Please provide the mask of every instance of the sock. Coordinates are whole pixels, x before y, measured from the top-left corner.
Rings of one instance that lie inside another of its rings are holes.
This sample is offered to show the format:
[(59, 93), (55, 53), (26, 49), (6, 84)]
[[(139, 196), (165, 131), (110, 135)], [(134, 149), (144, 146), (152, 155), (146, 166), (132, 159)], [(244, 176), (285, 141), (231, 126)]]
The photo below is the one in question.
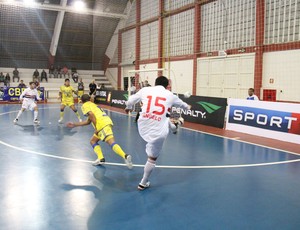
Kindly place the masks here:
[(79, 120), (80, 118), (81, 120), (79, 112), (77, 110), (75, 113)]
[(61, 111), (60, 114), (60, 119), (63, 119), (64, 115), (64, 111)]
[(155, 167), (155, 162), (154, 160), (148, 159), (144, 167), (144, 173), (143, 177), (141, 181), (141, 185), (142, 183), (143, 185), (147, 183), (148, 181), (148, 179), (150, 176)]
[(96, 143), (97, 144), (92, 145), (94, 151), (98, 158), (99, 159), (100, 159), (104, 158), (100, 145)]
[(126, 154), (119, 145), (114, 142), (111, 146), (111, 147), (113, 151), (124, 159), (125, 159)]
[(16, 119), (18, 119), (22, 113), (24, 111), (20, 110), (17, 115)]
[(38, 116), (38, 111), (34, 111), (34, 120), (36, 120)]

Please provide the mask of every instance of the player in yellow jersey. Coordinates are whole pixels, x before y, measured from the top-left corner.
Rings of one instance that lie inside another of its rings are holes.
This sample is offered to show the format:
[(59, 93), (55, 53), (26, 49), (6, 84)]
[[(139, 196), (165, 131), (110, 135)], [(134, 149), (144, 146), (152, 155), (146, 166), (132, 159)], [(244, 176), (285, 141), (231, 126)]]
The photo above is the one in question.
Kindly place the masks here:
[(82, 121), (80, 117), (80, 115), (75, 107), (73, 93), (77, 94), (77, 93), (71, 85), (70, 87), (70, 81), (69, 79), (65, 79), (65, 81), (64, 85), (60, 87), (59, 98), (60, 100), (61, 98), (60, 116), (59, 123), (62, 123), (64, 114), (64, 110), (66, 106), (70, 107), (75, 113), (78, 118), (78, 119), (80, 122)]
[(98, 143), (100, 140), (107, 143), (111, 147), (113, 151), (124, 159), (125, 163), (130, 170), (133, 166), (132, 163), (131, 156), (125, 153), (122, 149), (115, 141), (112, 129), (113, 123), (109, 116), (99, 107), (94, 103), (90, 101), (91, 99), (88, 94), (84, 94), (81, 98), (82, 103), (83, 103), (81, 108), (84, 115), (87, 116), (87, 120), (85, 121), (75, 123), (71, 122), (67, 122), (67, 127), (72, 128), (79, 126), (83, 126), (87, 125), (92, 124), (95, 130), (94, 134), (91, 139), (90, 143), (94, 151), (98, 157), (96, 161), (93, 162), (93, 165), (100, 165), (105, 164), (105, 159), (102, 152), (100, 145)]

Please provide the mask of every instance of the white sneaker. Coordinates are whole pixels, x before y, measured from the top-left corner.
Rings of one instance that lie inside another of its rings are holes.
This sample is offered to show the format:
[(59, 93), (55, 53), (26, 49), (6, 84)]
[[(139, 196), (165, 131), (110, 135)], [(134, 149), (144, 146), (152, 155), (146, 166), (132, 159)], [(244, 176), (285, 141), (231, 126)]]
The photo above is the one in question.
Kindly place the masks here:
[(14, 119), (13, 123), (16, 124), (17, 124), (18, 120), (17, 118), (15, 119)]
[(82, 120), (83, 119), (79, 118), (79, 122), (82, 122)]
[(32, 122), (36, 125), (40, 125), (40, 121), (39, 121), (36, 119)]
[(131, 155), (126, 155), (126, 158), (124, 159), (126, 166), (130, 169), (134, 168), (133, 167), (132, 159)]
[(105, 160), (103, 157), (102, 159), (98, 159), (91, 164), (95, 166), (100, 165), (104, 165), (105, 164)]
[(145, 189), (150, 187), (150, 181), (149, 181), (145, 184), (139, 183), (138, 188), (138, 190), (142, 191), (145, 190)]
[(58, 120), (58, 123), (62, 124), (63, 122), (63, 118), (62, 118)]

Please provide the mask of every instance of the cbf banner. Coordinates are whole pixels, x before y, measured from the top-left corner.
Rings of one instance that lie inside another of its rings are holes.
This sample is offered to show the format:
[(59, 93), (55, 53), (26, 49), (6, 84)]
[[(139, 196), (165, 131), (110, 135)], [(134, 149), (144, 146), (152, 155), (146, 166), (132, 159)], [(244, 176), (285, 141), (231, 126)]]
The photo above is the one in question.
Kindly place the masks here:
[[(0, 92), (0, 100), (5, 101), (18, 101), (20, 96), (22, 93), (26, 88), (12, 87), (4, 87)], [(44, 87), (40, 87), (38, 90), (39, 93), (42, 100), (46, 99), (45, 98), (44, 91)]]
[(257, 101), (252, 101), (236, 99), (228, 99), (228, 112), (227, 116), (226, 129), (255, 135), (300, 144), (300, 104), (284, 103), (275, 102)]
[(215, 127), (222, 128), (224, 127), (225, 113), (226, 112), (227, 100), (226, 98), (217, 98), (211, 97), (195, 96), (191, 96), (185, 99), (183, 95), (179, 95), (180, 100), (181, 99), (192, 107), (190, 110), (186, 110), (179, 108), (172, 107), (171, 112), (174, 113), (181, 113), (182, 117), (187, 121)]

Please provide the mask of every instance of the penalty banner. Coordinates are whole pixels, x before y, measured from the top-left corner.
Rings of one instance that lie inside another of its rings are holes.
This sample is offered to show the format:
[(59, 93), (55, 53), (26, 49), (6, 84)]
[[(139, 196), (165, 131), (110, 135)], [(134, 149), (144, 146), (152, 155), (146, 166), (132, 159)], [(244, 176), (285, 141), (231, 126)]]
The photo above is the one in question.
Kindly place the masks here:
[(202, 96), (191, 96), (188, 98), (184, 98), (183, 94), (179, 94), (179, 98), (191, 106), (191, 110), (185, 110), (180, 108), (172, 107), (171, 113), (181, 113), (181, 115), (184, 119), (186, 121), (220, 128), (224, 128), (225, 115), (227, 103), (227, 99), (225, 98), (206, 97)]
[[(0, 90), (0, 101), (18, 101), (20, 96), (22, 93), (26, 88), (12, 87), (5, 87)], [(40, 97), (43, 101), (45, 98), (44, 91), (44, 87), (40, 87), (38, 90)]]
[(228, 109), (227, 114), (226, 129), (245, 133), (263, 137), (276, 139), (299, 144), (300, 142), (300, 104), (285, 103), (273, 102), (259, 101), (235, 99), (228, 99)]

